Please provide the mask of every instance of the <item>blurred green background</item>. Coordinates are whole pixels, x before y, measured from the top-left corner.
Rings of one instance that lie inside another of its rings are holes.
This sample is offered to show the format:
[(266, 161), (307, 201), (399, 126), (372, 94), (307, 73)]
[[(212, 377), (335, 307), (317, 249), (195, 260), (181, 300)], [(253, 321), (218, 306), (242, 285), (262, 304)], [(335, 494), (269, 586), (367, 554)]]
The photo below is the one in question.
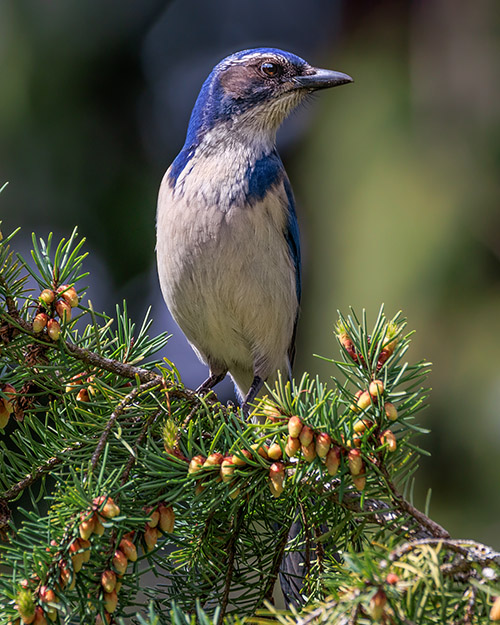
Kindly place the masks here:
[[(422, 443), (433, 455), (424, 461), (417, 480), (416, 503), (422, 508), (427, 487), (434, 489), (430, 514), (456, 537), (473, 537), (500, 548), (500, 209), (500, 7), (497, 0), (458, 3), (454, 0), (413, 1), (257, 0), (250, 2), (188, 0), (125, 2), (118, 0), (0, 0), (0, 183), (11, 183), (0, 197), (0, 214), (5, 232), (22, 225), (18, 246), (27, 254), (31, 233), (67, 235), (75, 224), (88, 239), (91, 300), (96, 308), (113, 312), (115, 303), (125, 296), (137, 320), (152, 303), (156, 332), (167, 328), (175, 333), (166, 355), (178, 365), (188, 385), (197, 385), (205, 374), (166, 312), (159, 293), (154, 264), (155, 197), (163, 173), (182, 145), (191, 108), (202, 81), (217, 61), (234, 50), (261, 45), (284, 47), (320, 65), (352, 74), (356, 84), (325, 93), (286, 122), (278, 143), (296, 194), (304, 251), (304, 291), (295, 376), (306, 370), (328, 379), (334, 369), (312, 355), (336, 356), (338, 352), (332, 332), (337, 310), (365, 309), (373, 322), (382, 301), (389, 316), (401, 309), (417, 332), (408, 358), (432, 360), (430, 406), (421, 417), (433, 433)], [(224, 383), (220, 396), (231, 396), (231, 384)]]

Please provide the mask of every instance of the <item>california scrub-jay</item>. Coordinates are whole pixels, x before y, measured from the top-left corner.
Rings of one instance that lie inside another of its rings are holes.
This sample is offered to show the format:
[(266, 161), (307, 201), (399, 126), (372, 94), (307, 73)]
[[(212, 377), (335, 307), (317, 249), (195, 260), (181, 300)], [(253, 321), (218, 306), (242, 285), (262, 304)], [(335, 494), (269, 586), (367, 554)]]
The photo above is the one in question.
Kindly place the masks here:
[(314, 91), (351, 82), (353, 78), (339, 72), (315, 68), (294, 54), (271, 48), (258, 48), (237, 52), (216, 65), (203, 85), (192, 112), (184, 146), (164, 176), (159, 193), (157, 220), (157, 256), (160, 284), (165, 302), (199, 358), (209, 366), (210, 376), (197, 390), (205, 393), (229, 373), (233, 379), (245, 414), (266, 380), (272, 382), (279, 369), (286, 377), (291, 375), (301, 290), (301, 274), (299, 234), (292, 189), (275, 145), (276, 131), (289, 113)]

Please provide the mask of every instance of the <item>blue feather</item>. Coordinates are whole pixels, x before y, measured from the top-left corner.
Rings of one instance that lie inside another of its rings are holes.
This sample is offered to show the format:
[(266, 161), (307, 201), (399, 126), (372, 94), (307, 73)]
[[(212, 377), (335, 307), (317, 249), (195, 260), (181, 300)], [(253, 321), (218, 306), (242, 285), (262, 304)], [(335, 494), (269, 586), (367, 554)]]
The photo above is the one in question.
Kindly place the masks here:
[(285, 171), (281, 159), (275, 149), (271, 153), (264, 155), (249, 166), (246, 173), (246, 177), (248, 181), (248, 190), (246, 200), (250, 206), (263, 199), (267, 193), (277, 185), (285, 176)]

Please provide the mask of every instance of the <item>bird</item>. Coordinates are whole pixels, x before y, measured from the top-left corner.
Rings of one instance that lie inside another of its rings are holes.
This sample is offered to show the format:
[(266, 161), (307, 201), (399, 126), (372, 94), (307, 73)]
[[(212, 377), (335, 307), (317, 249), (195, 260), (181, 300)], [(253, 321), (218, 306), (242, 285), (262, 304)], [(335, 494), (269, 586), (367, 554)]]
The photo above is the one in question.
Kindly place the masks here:
[(243, 412), (246, 416), (265, 383), (272, 384), (279, 372), (288, 379), (291, 375), (301, 295), (301, 264), (299, 232), (293, 191), (276, 147), (276, 132), (287, 116), (314, 92), (352, 82), (352, 78), (345, 73), (314, 67), (297, 55), (275, 48), (254, 48), (233, 53), (215, 66), (203, 84), (191, 114), (184, 145), (164, 175), (159, 191), (157, 211), (157, 266), (162, 295), (171, 314), (199, 358), (209, 369), (209, 376), (197, 389), (197, 393), (207, 393), (228, 374), (232, 377)]

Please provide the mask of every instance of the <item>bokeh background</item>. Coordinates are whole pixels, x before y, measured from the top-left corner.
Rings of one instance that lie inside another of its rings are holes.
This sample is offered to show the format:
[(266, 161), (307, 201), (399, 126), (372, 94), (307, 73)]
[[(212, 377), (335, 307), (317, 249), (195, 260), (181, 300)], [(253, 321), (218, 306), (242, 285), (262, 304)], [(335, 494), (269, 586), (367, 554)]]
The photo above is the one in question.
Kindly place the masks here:
[[(254, 0), (242, 3), (231, 0), (140, 0), (0, 0), (0, 184), (10, 181), (0, 198), (0, 212), (4, 233), (22, 225), (17, 246), (27, 254), (32, 233), (68, 235), (75, 224), (88, 239), (89, 295), (96, 309), (112, 313), (115, 303), (125, 298), (138, 322), (151, 304), (157, 332), (168, 328), (174, 335), (166, 355), (176, 362), (187, 385), (196, 386), (206, 374), (165, 311), (155, 273), (154, 234), (156, 194), (163, 173), (182, 145), (190, 111), (201, 83), (217, 60), (238, 49), (266, 44), (294, 51), (314, 64), (348, 72), (356, 84), (325, 92), (287, 121), (279, 136), (279, 147), (296, 193), (305, 257), (303, 308), (298, 337), (297, 377), (306, 369), (326, 380), (336, 371), (312, 354), (338, 355), (332, 331), (337, 309), (366, 308), (372, 322), (382, 302), (389, 316), (402, 309), (416, 333), (409, 358), (432, 360), (430, 405), (421, 418), (433, 431), (422, 443), (433, 455), (424, 461), (417, 480), (416, 503), (422, 508), (428, 486), (433, 490), (431, 514), (457, 537), (473, 537), (500, 548), (500, 8), (498, 1), (416, 0)], [(221, 386), (221, 397), (231, 397), (230, 383)]]

